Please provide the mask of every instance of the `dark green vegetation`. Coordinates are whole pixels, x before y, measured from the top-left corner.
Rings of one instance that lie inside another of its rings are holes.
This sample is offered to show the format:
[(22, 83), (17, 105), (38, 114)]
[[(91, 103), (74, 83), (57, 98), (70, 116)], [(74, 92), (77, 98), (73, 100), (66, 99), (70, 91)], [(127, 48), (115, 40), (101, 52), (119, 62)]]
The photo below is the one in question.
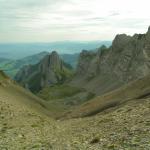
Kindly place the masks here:
[(63, 62), (63, 66), (64, 66), (63, 70), (58, 69), (60, 68), (56, 68), (55, 67), (54, 72), (56, 75), (57, 81), (58, 79), (58, 84), (62, 84), (67, 80), (71, 79), (73, 75), (74, 72), (71, 66), (70, 65)]

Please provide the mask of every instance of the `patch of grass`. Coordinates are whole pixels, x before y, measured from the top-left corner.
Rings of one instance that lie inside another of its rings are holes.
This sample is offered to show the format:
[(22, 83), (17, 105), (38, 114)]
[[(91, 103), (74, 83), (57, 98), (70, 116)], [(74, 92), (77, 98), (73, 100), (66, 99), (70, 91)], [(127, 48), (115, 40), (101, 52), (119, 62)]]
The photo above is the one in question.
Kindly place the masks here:
[[(70, 86), (71, 85), (63, 84), (62, 85), (58, 84), (53, 86), (47, 87), (40, 91), (37, 95), (38, 96), (43, 99), (45, 100), (45, 102), (44, 107), (50, 111), (53, 117), (58, 117), (67, 111), (68, 111), (74, 107), (74, 106), (79, 104), (83, 102), (82, 101), (79, 96), (79, 99), (78, 96), (76, 98), (76, 94), (77, 95), (85, 91), (84, 89)], [(85, 96), (84, 100), (86, 98)]]
[(73, 96), (74, 95), (83, 91), (85, 90), (79, 88), (70, 86), (65, 84), (61, 85), (56, 85), (49, 87), (48, 87), (44, 89), (39, 92), (38, 96), (44, 99), (45, 100), (49, 101), (59, 99), (61, 99)]
[(65, 80), (70, 79), (73, 75), (73, 74), (72, 70), (70, 70), (64, 67), (63, 70), (62, 70), (55, 68), (54, 71), (56, 75), (57, 79), (59, 82), (59, 83), (63, 84), (61, 83), (64, 83)]
[(89, 94), (88, 92), (88, 95), (86, 99), (87, 100), (89, 100), (95, 97), (95, 94), (90, 92)]

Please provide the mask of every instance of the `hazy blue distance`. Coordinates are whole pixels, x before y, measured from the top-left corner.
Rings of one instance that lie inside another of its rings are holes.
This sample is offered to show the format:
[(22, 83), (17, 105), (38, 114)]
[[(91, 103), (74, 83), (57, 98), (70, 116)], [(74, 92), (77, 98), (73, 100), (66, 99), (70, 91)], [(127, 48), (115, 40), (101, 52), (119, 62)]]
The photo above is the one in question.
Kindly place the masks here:
[(60, 54), (72, 54), (81, 52), (84, 49), (90, 50), (95, 49), (99, 47), (104, 44), (107, 46), (110, 46), (111, 44), (111, 42), (109, 41), (101, 41), (83, 42), (74, 42), (64, 41), (66, 42), (62, 42), (44, 43), (16, 43), (0, 44), (0, 58), (18, 59), (38, 53), (43, 51), (47, 51), (50, 52), (54, 50), (58, 52)]

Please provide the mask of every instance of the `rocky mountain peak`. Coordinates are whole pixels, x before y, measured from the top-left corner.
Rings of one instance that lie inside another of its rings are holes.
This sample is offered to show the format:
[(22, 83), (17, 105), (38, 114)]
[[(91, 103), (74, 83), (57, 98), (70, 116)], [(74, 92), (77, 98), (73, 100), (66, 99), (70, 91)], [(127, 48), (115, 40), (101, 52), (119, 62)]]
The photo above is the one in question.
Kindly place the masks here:
[(95, 53), (93, 51), (83, 50), (82, 51), (80, 54), (80, 57), (84, 57), (82, 58), (87, 57), (91, 57), (95, 55)]
[(58, 69), (62, 69), (62, 61), (59, 56), (57, 52), (55, 51), (53, 51), (50, 55), (49, 61), (50, 59), (50, 65), (52, 65), (52, 66), (57, 68)]
[(43, 73), (49, 70), (58, 69), (56, 70), (61, 70), (62, 68), (62, 61), (59, 56), (57, 52), (55, 51), (52, 52), (48, 55), (44, 57), (42, 61), (41, 61), (39, 65), (40, 69)]
[(115, 50), (119, 49), (118, 50), (123, 47), (128, 43), (131, 38), (132, 37), (125, 34), (119, 34), (117, 35), (116, 36), (114, 40), (113, 41), (112, 46)]
[(54, 64), (59, 63), (61, 61), (59, 56), (57, 52), (55, 51), (54, 51), (49, 55), (50, 59), (50, 63), (54, 62), (52, 63)]
[(71, 71), (69, 67), (68, 69), (67, 66), (61, 59), (56, 51), (53, 51), (53, 52), (43, 58), (38, 64), (34, 65), (26, 66), (19, 71), (15, 78), (16, 80), (24, 86), (32, 91), (38, 91), (42, 89), (43, 87), (52, 85), (58, 83), (63, 82), (71, 75)]
[(150, 27), (148, 31), (146, 34), (136, 34), (133, 36), (129, 36), (125, 34), (118, 34), (115, 38), (112, 43), (112, 46), (109, 48), (104, 48), (106, 47), (99, 48), (97, 53), (93, 52), (93, 53), (85, 51), (83, 51), (80, 55), (79, 62), (77, 68), (77, 73), (80, 79), (75, 78), (74, 80), (74, 84), (75, 82), (82, 86), (87, 87), (87, 89), (91, 89), (97, 93), (99, 94), (102, 93), (107, 92), (131, 81), (135, 80), (149, 74), (150, 72)]

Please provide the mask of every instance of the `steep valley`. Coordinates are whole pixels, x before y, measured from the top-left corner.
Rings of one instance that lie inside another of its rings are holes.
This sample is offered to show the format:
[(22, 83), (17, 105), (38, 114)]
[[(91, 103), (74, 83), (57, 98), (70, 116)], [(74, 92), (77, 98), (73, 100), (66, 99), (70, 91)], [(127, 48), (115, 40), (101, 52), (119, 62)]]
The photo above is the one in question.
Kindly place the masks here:
[[(150, 31), (150, 27), (145, 34), (136, 34), (132, 36), (129, 36), (125, 34), (118, 34), (113, 41), (111, 46), (108, 48), (104, 45), (97, 49), (97, 51), (91, 51), (83, 50), (80, 54), (77, 67), (75, 71), (70, 68), (68, 64), (64, 63), (63, 61), (57, 52), (53, 52), (44, 57), (38, 64), (31, 66), (27, 66), (21, 69), (15, 77), (16, 81), (22, 85), (26, 88), (34, 92), (41, 98), (45, 100), (44, 106), (49, 110), (53, 105), (53, 111), (56, 117), (60, 118), (59, 117), (65, 114), (71, 110), (75, 110), (83, 107), (84, 110), (84, 103), (87, 108), (87, 112), (93, 108), (93, 111), (96, 111), (107, 108), (107, 105), (118, 105), (123, 97), (119, 98), (117, 95), (117, 100), (116, 104), (112, 103), (113, 100), (114, 99), (108, 96), (112, 104), (109, 104), (108, 100), (102, 97), (100, 101), (98, 98), (99, 103), (97, 110), (93, 107), (94, 103), (92, 105), (93, 99), (97, 99), (97, 96), (110, 95), (109, 93), (118, 90), (139, 79), (149, 75), (150, 71), (150, 57), (149, 53)], [(89, 100), (89, 108), (87, 105)], [(125, 100), (126, 98), (129, 93), (125, 96)], [(135, 88), (133, 84), (134, 91), (136, 87)], [(99, 108), (99, 104), (102, 108)], [(135, 93), (136, 96), (138, 93)]]

